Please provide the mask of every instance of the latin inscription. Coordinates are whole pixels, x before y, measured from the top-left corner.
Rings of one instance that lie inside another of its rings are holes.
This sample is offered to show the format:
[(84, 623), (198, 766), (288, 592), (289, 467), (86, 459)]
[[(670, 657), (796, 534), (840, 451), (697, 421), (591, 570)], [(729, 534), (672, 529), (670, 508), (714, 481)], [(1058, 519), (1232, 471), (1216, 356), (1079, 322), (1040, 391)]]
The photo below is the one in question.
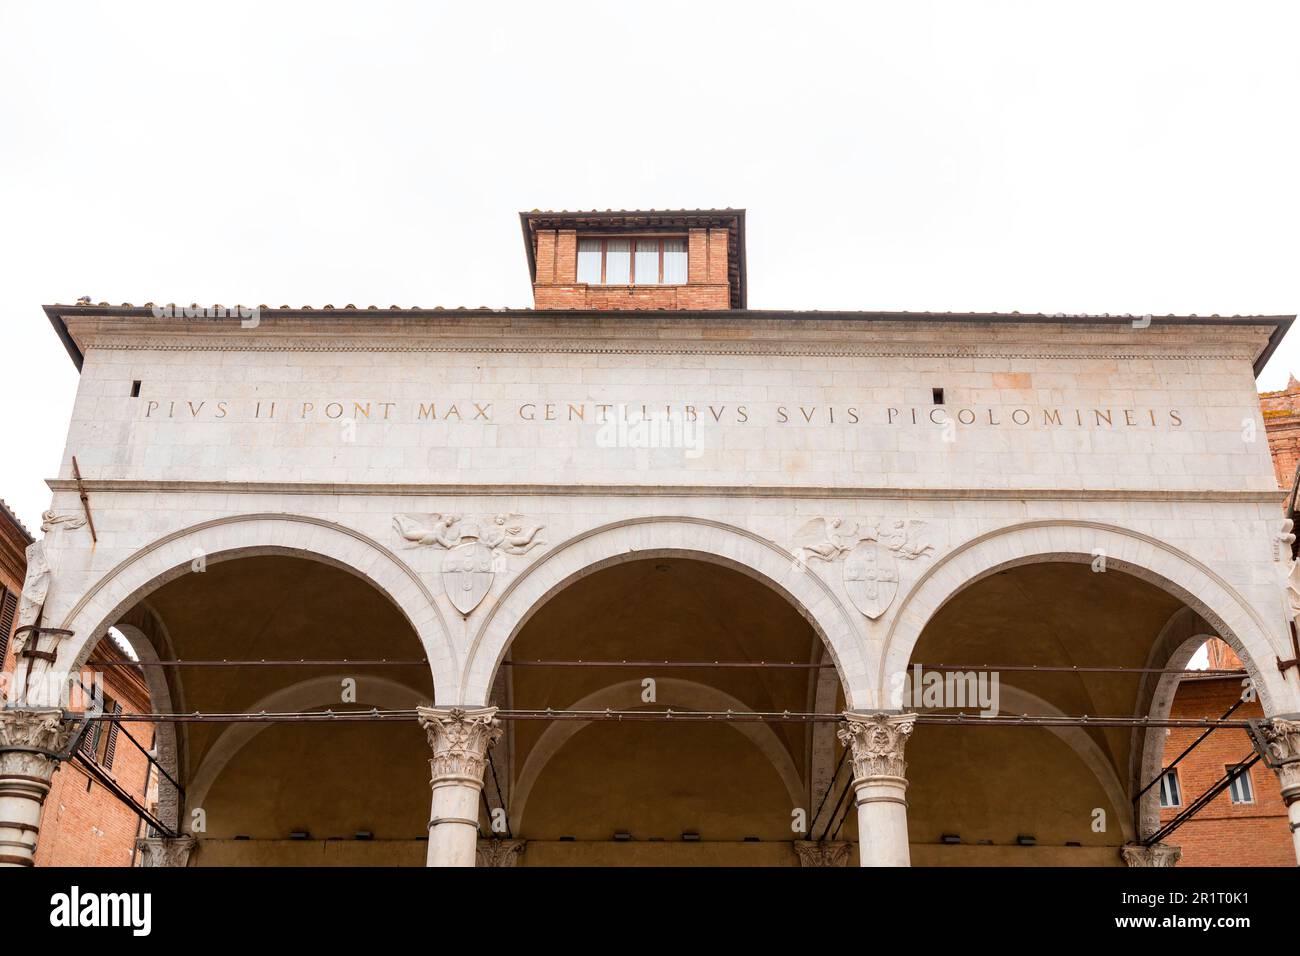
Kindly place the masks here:
[(953, 405), (917, 406), (867, 406), (807, 404), (656, 404), (577, 402), (525, 402), (506, 404), (493, 402), (453, 401), (406, 402), (341, 400), (294, 401), (280, 400), (247, 401), (181, 399), (146, 401), (140, 417), (150, 420), (203, 420), (251, 422), (373, 421), (384, 422), (503, 422), (592, 424), (603, 425), (620, 421), (665, 419), (703, 425), (851, 426), (886, 426), (1092, 428), (1177, 428), (1183, 426), (1183, 414), (1174, 408), (1099, 406), (993, 406)]

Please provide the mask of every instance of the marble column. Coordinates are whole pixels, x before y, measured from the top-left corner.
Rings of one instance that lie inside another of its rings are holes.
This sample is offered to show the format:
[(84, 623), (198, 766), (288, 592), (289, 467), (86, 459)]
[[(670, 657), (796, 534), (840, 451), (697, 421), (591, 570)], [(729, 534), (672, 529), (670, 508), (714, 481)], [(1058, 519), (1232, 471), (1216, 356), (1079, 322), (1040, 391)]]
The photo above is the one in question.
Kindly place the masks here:
[(184, 835), (176, 838), (157, 837), (141, 838), (135, 842), (139, 853), (140, 867), (187, 867), (197, 841), (193, 836)]
[(1267, 750), (1268, 762), (1278, 777), (1282, 796), (1287, 808), (1294, 851), (1300, 866), (1300, 714), (1273, 718), (1264, 724), (1261, 728)]
[(427, 866), (476, 866), (478, 840), (479, 803), (488, 749), (502, 734), (503, 730), (495, 717), (497, 707), (419, 707), (418, 714), (420, 724), (425, 728), (433, 755), (430, 761), (432, 799)]
[(795, 840), (793, 846), (802, 868), (830, 867), (847, 867), (851, 854), (849, 842), (836, 841)]
[(60, 763), (60, 754), (66, 751), (77, 729), (76, 721), (64, 719), (62, 711), (53, 709), (0, 709), (0, 866), (33, 866), (43, 803), (49, 791), (52, 778)]
[(1146, 846), (1139, 844), (1127, 844), (1121, 848), (1121, 855), (1126, 865), (1130, 867), (1175, 867), (1181, 856), (1181, 847), (1157, 843), (1150, 846)]
[(858, 818), (860, 861), (861, 866), (910, 866), (905, 796), (907, 785), (904, 752), (906, 743), (912, 732), (916, 718), (916, 714), (861, 713), (845, 712), (846, 722), (838, 731), (839, 738), (851, 751)]

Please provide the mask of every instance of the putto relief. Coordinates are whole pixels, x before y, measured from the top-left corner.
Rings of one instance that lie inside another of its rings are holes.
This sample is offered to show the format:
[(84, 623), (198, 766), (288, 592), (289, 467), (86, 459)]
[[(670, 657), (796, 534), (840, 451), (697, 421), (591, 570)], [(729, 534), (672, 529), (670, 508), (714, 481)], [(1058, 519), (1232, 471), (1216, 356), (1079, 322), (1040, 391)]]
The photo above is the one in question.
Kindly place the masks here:
[(506, 570), (505, 555), (522, 555), (545, 543), (539, 537), (543, 524), (519, 513), (472, 516), (449, 513), (433, 513), (401, 514), (394, 516), (394, 527), (399, 536), (415, 547), (436, 547), (446, 550), (441, 571), (445, 592), (452, 605), (465, 616), (471, 613), (489, 593), (497, 572)]
[(935, 546), (923, 539), (926, 523), (916, 520), (894, 519), (865, 520), (839, 517), (817, 517), (804, 524), (795, 535), (795, 556), (802, 565), (814, 560), (829, 563), (840, 563), (843, 588), (858, 610), (871, 619), (877, 619), (891, 606), (898, 593), (901, 563), (931, 557)]

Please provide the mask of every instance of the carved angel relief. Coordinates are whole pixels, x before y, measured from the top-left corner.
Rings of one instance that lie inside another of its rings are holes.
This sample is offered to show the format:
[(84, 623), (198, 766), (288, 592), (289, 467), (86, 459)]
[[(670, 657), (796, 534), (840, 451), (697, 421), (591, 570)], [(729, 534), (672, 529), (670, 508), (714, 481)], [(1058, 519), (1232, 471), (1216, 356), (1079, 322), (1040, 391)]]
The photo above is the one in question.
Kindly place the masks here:
[(928, 557), (934, 546), (917, 540), (925, 524), (916, 520), (885, 520), (873, 522), (842, 518), (816, 518), (805, 524), (795, 535), (795, 545), (805, 560), (817, 559), (828, 563), (843, 559), (842, 573), (845, 590), (857, 608), (870, 619), (879, 618), (891, 605), (897, 594), (899, 582), (899, 561)]
[(417, 546), (435, 546), (448, 550), (442, 565), (442, 576), (448, 600), (464, 615), (473, 611), (490, 591), (496, 571), (503, 568), (504, 554), (522, 555), (544, 542), (537, 537), (544, 525), (517, 512), (483, 516), (464, 516), (454, 513), (396, 514), (393, 525), (401, 537)]

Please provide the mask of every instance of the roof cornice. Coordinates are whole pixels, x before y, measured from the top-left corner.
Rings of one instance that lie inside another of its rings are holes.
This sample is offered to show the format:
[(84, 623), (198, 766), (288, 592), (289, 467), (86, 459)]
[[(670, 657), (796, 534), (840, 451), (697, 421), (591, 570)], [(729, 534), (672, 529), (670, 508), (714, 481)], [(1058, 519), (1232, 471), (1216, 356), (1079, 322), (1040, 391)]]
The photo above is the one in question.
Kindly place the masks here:
[[(728, 323), (747, 319), (775, 322), (882, 323), (930, 323), (964, 325), (1071, 326), (1102, 328), (1134, 327), (1136, 315), (1083, 315), (1035, 313), (779, 310), (568, 310), (366, 307), (259, 307), (262, 318), (305, 319), (323, 323), (355, 320), (362, 317), (381, 319), (464, 319), (469, 326), (478, 318), (530, 319), (538, 321), (636, 319), (653, 318), (660, 321), (702, 320)], [(1269, 340), (1254, 359), (1254, 373), (1258, 376), (1292, 324), (1296, 316), (1278, 315), (1218, 316), (1168, 315), (1150, 317), (1150, 327), (1270, 327)], [(67, 326), (67, 319), (81, 317), (156, 319), (153, 306), (84, 304), (49, 305), (42, 307), (79, 371), (85, 358)], [(177, 316), (164, 321), (184, 323), (196, 332), (218, 331), (239, 319)]]

